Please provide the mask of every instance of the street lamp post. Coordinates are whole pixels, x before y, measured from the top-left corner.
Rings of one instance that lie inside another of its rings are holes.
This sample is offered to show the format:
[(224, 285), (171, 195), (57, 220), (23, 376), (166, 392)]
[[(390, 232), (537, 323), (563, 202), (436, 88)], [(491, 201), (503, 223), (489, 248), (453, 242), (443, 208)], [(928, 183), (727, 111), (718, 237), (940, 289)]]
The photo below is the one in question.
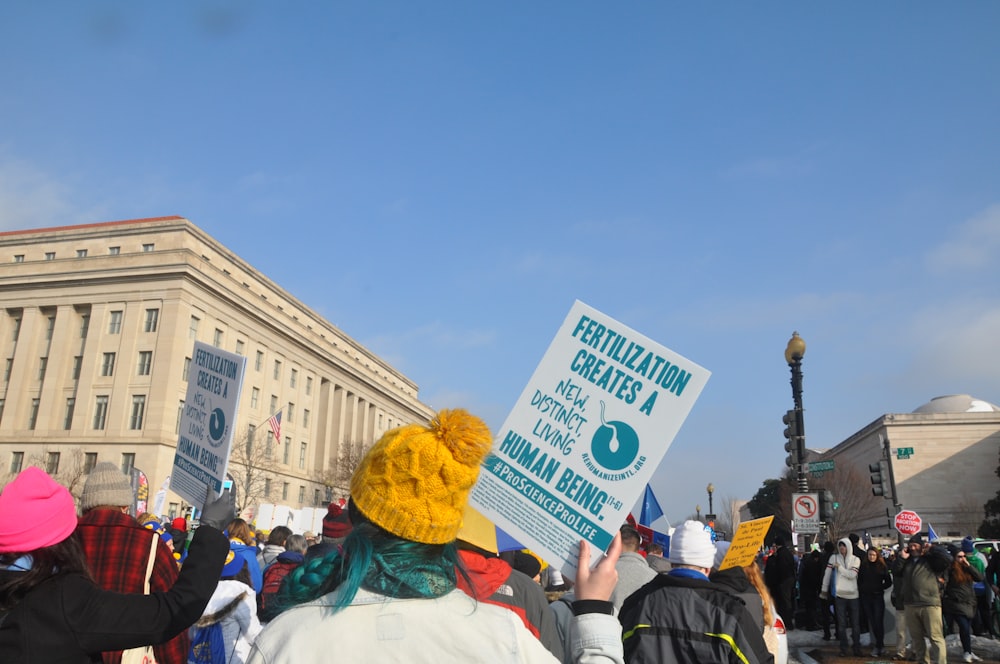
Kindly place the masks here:
[(706, 489), (708, 494), (709, 508), (709, 513), (714, 515), (713, 503), (713, 499), (714, 487), (712, 483), (709, 483)]
[(696, 504), (696, 520), (700, 521), (701, 519), (701, 508), (700, 504)]
[(794, 332), (785, 349), (785, 359), (791, 370), (791, 383), (794, 407), (797, 438), (795, 442), (797, 453), (796, 458), (797, 483), (799, 492), (808, 492), (808, 483), (804, 469), (805, 446), (804, 423), (802, 401), (802, 378), (801, 363), (807, 346), (797, 332)]

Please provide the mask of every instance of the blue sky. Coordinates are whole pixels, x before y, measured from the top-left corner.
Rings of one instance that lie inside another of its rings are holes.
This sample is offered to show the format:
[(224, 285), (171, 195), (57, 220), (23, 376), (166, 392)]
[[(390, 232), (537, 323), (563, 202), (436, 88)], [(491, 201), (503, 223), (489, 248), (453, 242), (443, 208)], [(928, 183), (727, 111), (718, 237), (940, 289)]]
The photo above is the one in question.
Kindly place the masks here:
[(749, 496), (783, 469), (782, 413), (792, 405), (784, 345), (795, 329), (809, 344), (804, 362), (807, 445), (828, 448), (886, 412), (908, 412), (935, 396), (962, 392), (1000, 403), (1000, 4), (994, 2), (674, 3), (222, 2), (195, 3), (47, 2), (0, 4), (0, 226), (3, 230), (177, 214), (185, 216), (417, 382), (424, 401), (435, 407), (467, 406), (498, 429), (575, 298), (588, 303), (714, 372), (712, 378), (654, 477), (653, 487), (673, 522), (706, 504), (705, 485), (715, 483), (717, 500)]

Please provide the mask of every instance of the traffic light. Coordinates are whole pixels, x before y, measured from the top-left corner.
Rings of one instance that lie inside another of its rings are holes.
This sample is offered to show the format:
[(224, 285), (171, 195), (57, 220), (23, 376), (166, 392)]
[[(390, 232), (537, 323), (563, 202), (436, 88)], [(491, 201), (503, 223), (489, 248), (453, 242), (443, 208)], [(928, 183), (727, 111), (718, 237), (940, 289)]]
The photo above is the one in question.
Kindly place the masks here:
[(828, 523), (833, 520), (835, 506), (834, 497), (830, 490), (824, 490), (821, 495), (820, 506), (820, 520), (823, 522)]
[(872, 486), (872, 492), (874, 496), (881, 496), (887, 498), (891, 498), (891, 489), (889, 483), (889, 475), (888, 462), (885, 460), (881, 460), (877, 463), (869, 464), (870, 475), (870, 479)]
[(782, 418), (783, 423), (786, 425), (783, 433), (786, 440), (784, 448), (788, 454), (785, 461), (786, 465), (791, 468), (797, 467), (800, 464), (798, 440), (799, 436), (797, 419), (795, 410), (789, 410)]

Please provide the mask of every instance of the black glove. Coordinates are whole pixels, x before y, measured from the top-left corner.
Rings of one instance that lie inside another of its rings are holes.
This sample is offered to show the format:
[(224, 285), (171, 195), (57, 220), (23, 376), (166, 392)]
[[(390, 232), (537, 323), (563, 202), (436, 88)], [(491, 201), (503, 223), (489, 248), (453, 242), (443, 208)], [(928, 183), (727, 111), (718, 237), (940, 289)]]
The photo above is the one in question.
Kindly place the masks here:
[(235, 506), (235, 498), (229, 489), (225, 489), (221, 495), (217, 499), (210, 490), (199, 520), (201, 524), (211, 526), (221, 531), (225, 529), (232, 522), (236, 515)]

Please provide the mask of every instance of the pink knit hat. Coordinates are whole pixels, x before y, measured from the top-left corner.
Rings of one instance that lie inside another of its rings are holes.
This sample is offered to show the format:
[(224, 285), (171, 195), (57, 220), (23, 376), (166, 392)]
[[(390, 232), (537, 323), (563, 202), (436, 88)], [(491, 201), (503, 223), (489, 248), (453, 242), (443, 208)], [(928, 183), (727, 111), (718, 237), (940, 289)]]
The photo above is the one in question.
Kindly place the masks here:
[(67, 489), (53, 480), (48, 474), (36, 467), (28, 467), (0, 492), (0, 553), (25, 553), (56, 544), (68, 538), (77, 526), (76, 510), (73, 498)]

